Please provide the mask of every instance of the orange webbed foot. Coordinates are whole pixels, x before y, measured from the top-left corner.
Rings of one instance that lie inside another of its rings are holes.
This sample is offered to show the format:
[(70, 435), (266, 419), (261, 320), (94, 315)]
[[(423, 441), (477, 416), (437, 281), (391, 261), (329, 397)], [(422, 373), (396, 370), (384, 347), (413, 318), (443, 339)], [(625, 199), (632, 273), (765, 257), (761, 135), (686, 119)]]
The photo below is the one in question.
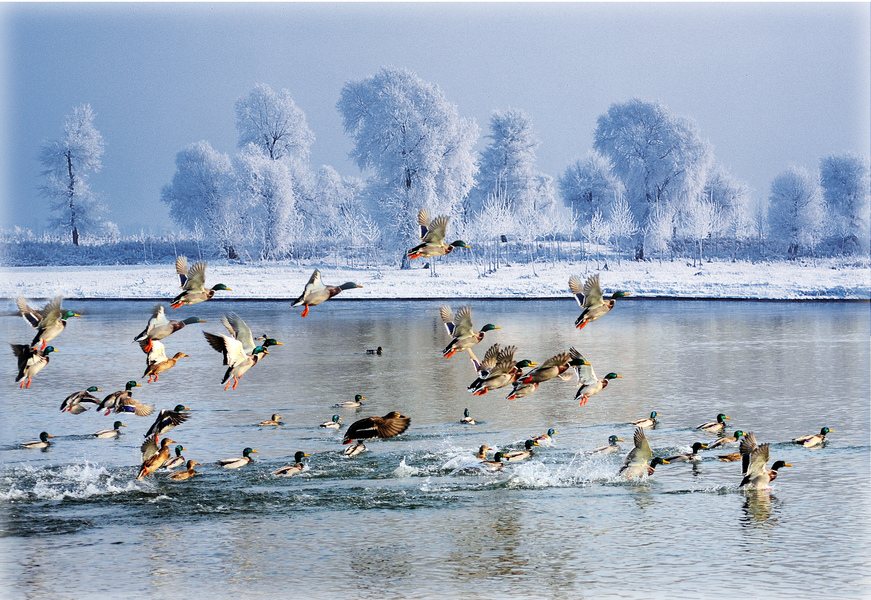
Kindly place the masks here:
[(305, 305), (305, 308), (301, 315), (301, 317), (306, 317), (309, 311), (309, 305)]

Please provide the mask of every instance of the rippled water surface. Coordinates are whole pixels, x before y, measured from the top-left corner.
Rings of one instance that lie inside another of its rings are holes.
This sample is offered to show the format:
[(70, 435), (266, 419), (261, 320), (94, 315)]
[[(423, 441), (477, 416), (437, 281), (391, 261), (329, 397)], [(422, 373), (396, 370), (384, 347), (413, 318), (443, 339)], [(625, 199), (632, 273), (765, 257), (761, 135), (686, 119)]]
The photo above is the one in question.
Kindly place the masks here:
[[(572, 326), (579, 310), (573, 301), (473, 301), (474, 322), (503, 327), (487, 334), (479, 355), (493, 342), (518, 345), (517, 357), (541, 361), (574, 344), (594, 364), (599, 377), (612, 370), (624, 376), (580, 408), (574, 399), (575, 382), (550, 381), (524, 400), (507, 401), (505, 389), (475, 398), (465, 389), (475, 376), (465, 355), (444, 359), (439, 352), (449, 341), (438, 316), (438, 302), (332, 302), (313, 308), (304, 320), (289, 303), (216, 301), (172, 311), (172, 318), (205, 317), (165, 340), (168, 354), (181, 350), (191, 355), (150, 385), (141, 378), (145, 357), (131, 339), (143, 328), (153, 306), (144, 302), (66, 302), (81, 314), (53, 344), (60, 350), (27, 391), (14, 385), (15, 359), (7, 351), (0, 459), (0, 570), (9, 597), (104, 597), (493, 598), (554, 597), (625, 598), (801, 597), (818, 590), (830, 597), (865, 597), (869, 588), (869, 313), (868, 304), (627, 301), (580, 332)], [(790, 462), (768, 492), (739, 491), (740, 463), (719, 462), (713, 449), (699, 465), (662, 465), (648, 483), (626, 482), (615, 476), (633, 438), (630, 422), (654, 411), (662, 417), (647, 437), (658, 456), (687, 451), (693, 442), (716, 439), (694, 427), (725, 412), (729, 430), (755, 431), (758, 441), (772, 443), (772, 459)], [(200, 466), (194, 479), (175, 484), (163, 472), (136, 482), (142, 436), (153, 419), (126, 415), (120, 440), (97, 440), (87, 436), (116, 420), (91, 411), (75, 416), (57, 410), (66, 395), (94, 384), (113, 392), (133, 378), (143, 383), (134, 396), (161, 409), (187, 404), (193, 417), (170, 434)], [(201, 331), (222, 332), (220, 314), (233, 309), (259, 334), (264, 332), (284, 342), (243, 378), (236, 391), (222, 391), (220, 355), (207, 346)], [(337, 412), (344, 423), (393, 410), (412, 417), (411, 429), (395, 439), (367, 442), (368, 451), (350, 460), (341, 456), (341, 432), (317, 427)], [(516, 448), (552, 426), (559, 432), (534, 458), (493, 474), (462, 468), (482, 443), (496, 449)], [(18, 316), (2, 316), (0, 326), (6, 342), (29, 343), (34, 331)], [(302, 475), (286, 479), (270, 475), (301, 450), (311, 455)], [(258, 450), (255, 463), (233, 472), (218, 468), (215, 461), (239, 455), (246, 445)], [(806, 449), (789, 443), (796, 436), (818, 432), (823, 425), (833, 429), (824, 448)], [(603, 457), (586, 454), (615, 434), (626, 440), (621, 454)], [(18, 449), (44, 429), (56, 437), (47, 451)], [(359, 393), (368, 399), (360, 410), (331, 407)], [(285, 418), (283, 427), (256, 426), (276, 411)], [(467, 406), (478, 425), (458, 423)], [(379, 344), (387, 350), (381, 357), (365, 353)]]

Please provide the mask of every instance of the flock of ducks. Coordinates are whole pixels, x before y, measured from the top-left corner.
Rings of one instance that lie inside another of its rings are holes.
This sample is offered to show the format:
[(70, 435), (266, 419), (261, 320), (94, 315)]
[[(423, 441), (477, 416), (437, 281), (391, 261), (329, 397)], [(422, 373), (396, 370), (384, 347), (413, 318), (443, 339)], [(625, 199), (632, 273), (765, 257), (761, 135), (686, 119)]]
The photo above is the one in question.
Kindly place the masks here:
[[(599, 379), (588, 360), (573, 347), (538, 364), (528, 359), (516, 360), (517, 347), (492, 344), (480, 361), (473, 351), (488, 332), (501, 328), (490, 323), (475, 331), (471, 307), (462, 307), (454, 314), (448, 305), (438, 311), (450, 339), (442, 354), (447, 359), (459, 352), (467, 352), (477, 376), (467, 389), (477, 396), (512, 386), (505, 399), (514, 400), (535, 392), (541, 384), (556, 379), (568, 381), (577, 376), (575, 399), (582, 406), (621, 375), (612, 372)], [(754, 432), (736, 431), (733, 436), (725, 436), (725, 415), (720, 413), (715, 421), (698, 425), (697, 429), (720, 436), (710, 443), (695, 442), (690, 453), (666, 457), (655, 456), (644, 431), (657, 425), (657, 412), (634, 422), (633, 446), (617, 474), (630, 479), (647, 479), (660, 464), (701, 461), (700, 451), (739, 443), (739, 453), (720, 455), (720, 461), (742, 460), (742, 488), (767, 488), (781, 468), (793, 466), (779, 459), (769, 469), (770, 444), (757, 444)], [(37, 332), (30, 344), (10, 344), (19, 364), (16, 380), (22, 388), (29, 388), (33, 378), (50, 363), (50, 354), (58, 350), (48, 344), (64, 331), (68, 319), (81, 315), (62, 308), (62, 297), (51, 299), (40, 311), (29, 306), (22, 297), (15, 302), (21, 315)], [(182, 457), (183, 448), (165, 434), (189, 419), (188, 408), (180, 403), (171, 410), (159, 410), (141, 445), (142, 458), (137, 480), (161, 470), (171, 471), (168, 479), (180, 482), (197, 474), (193, 467), (202, 464)], [(235, 390), (243, 376), (270, 352), (268, 348), (284, 344), (266, 335), (257, 337), (236, 313), (223, 314), (221, 321), (229, 334), (204, 332), (208, 344), (221, 354), (226, 371), (221, 383)], [(134, 337), (147, 357), (144, 375), (151, 384), (188, 354), (180, 352), (168, 358), (162, 340), (189, 325), (206, 322), (196, 317), (170, 321), (162, 304), (155, 309), (142, 332)], [(93, 394), (102, 391), (95, 385), (67, 396), (59, 410), (77, 415), (87, 410), (90, 403), (106, 413), (151, 416), (155, 407), (138, 402), (131, 394), (140, 384), (132, 379), (121, 389), (101, 399)], [(408, 429), (411, 419), (393, 410), (382, 417), (370, 416), (353, 422), (343, 435), (344, 456), (353, 457), (367, 450), (361, 440), (396, 437)], [(569, 277), (569, 288), (582, 310), (574, 325), (581, 329), (604, 316), (628, 293), (618, 290), (605, 299), (597, 274), (588, 277), (584, 283), (576, 276)], [(180, 256), (175, 265), (181, 291), (169, 304), (173, 309), (208, 301), (219, 291), (230, 290), (224, 283), (205, 288), (206, 262), (200, 261), (189, 267), (186, 257)], [(430, 217), (429, 210), (423, 209), (418, 214), (421, 243), (407, 252), (407, 258), (443, 256), (460, 247), (469, 248), (463, 241), (444, 243), (449, 216)], [(477, 466), (490, 470), (501, 470), (505, 464), (530, 459), (534, 448), (552, 440), (556, 431), (550, 428), (546, 434), (527, 439), (522, 450), (496, 452), (490, 461), (487, 457), (488, 446), (479, 447)], [(362, 287), (350, 281), (339, 286), (325, 285), (317, 268), (292, 306), (303, 306), (302, 318), (313, 308), (345, 290)], [(249, 465), (256, 450), (246, 446), (241, 457), (221, 460), (216, 463), (227, 470)], [(293, 464), (274, 470), (274, 476), (293, 476), (303, 471), (306, 452), (296, 451)], [(797, 437), (793, 441), (806, 447), (820, 446), (832, 430), (824, 426), (819, 434)], [(589, 452), (596, 454), (621, 453), (620, 438), (611, 434), (606, 445)], [(37, 440), (20, 444), (25, 448), (48, 448), (52, 436), (43, 431)], [(95, 432), (93, 436), (102, 440), (119, 436), (123, 423), (116, 420), (112, 429)], [(359, 408), (365, 398), (358, 394), (354, 400), (334, 405), (341, 408)], [(343, 418), (337, 414), (319, 427), (339, 429)], [(259, 426), (281, 426), (282, 417), (275, 413)], [(476, 424), (467, 407), (460, 422), (469, 425)], [(366, 353), (382, 355), (382, 346)], [(184, 465), (184, 471), (171, 470)]]

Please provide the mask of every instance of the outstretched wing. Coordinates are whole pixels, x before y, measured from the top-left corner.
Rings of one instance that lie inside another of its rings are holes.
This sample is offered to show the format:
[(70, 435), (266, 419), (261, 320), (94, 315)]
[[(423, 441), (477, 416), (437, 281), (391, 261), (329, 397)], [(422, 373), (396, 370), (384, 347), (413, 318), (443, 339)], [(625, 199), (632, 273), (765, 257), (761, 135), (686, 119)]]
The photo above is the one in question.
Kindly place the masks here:
[(23, 318), (33, 327), (38, 327), (39, 324), (43, 317), (41, 313), (28, 305), (25, 298), (21, 297), (16, 299), (17, 307)]
[(538, 369), (542, 370), (554, 367), (558, 367), (567, 364), (571, 359), (571, 355), (567, 352), (563, 352), (546, 360)]
[(627, 456), (623, 466), (646, 464), (648, 460), (652, 457), (652, 451), (647, 440), (643, 428), (637, 427), (633, 437), (634, 447)]
[(572, 275), (569, 280), (569, 286), (570, 290), (574, 296), (579, 306), (584, 307), (584, 289), (583, 285), (578, 277), (574, 275)]
[[(146, 361), (148, 366), (163, 362), (167, 360), (164, 344), (158, 340), (149, 340), (148, 338), (138, 341), (141, 348), (147, 355)], [(151, 345), (151, 351), (145, 351), (150, 341)]]
[(418, 223), (420, 227), (420, 239), (424, 241), (425, 235), (426, 236), (430, 226), (430, 214), (428, 209), (422, 207), (418, 214)]
[(442, 319), (446, 329), (450, 336), (454, 336), (455, 325), (453, 324), (454, 318), (453, 313), (449, 307), (445, 305), (440, 307), (440, 315)]
[(422, 238), (424, 243), (438, 245), (444, 242), (447, 227), (450, 220), (449, 216), (442, 215), (437, 217), (431, 221), (428, 230)]
[(232, 367), (247, 359), (247, 357), (243, 349), (242, 343), (234, 338), (223, 334), (214, 334), (207, 332), (203, 332), (205, 337), (212, 348), (222, 353), (223, 359), (223, 365)]
[(253, 335), (250, 329), (244, 321), (234, 312), (226, 313), (222, 318), (222, 322), (231, 334), (234, 337), (242, 343), (243, 349), (246, 354), (251, 353), (255, 347)]
[(575, 365), (574, 368), (577, 373), (579, 380), (579, 386), (597, 381), (593, 368), (582, 354), (574, 348), (570, 348), (570, 356), (574, 359), (582, 360), (584, 364), (580, 365)]
[(599, 281), (599, 274), (589, 276), (583, 287), (584, 301), (583, 306), (593, 306), (603, 303), (602, 293)]
[(473, 333), (473, 327), (471, 315), (471, 307), (467, 306), (458, 310), (454, 319), (454, 328), (453, 336), (456, 338), (466, 337)]
[(159, 449), (154, 437), (152, 436), (144, 441), (140, 448), (142, 455), (142, 462), (147, 461), (158, 453)]

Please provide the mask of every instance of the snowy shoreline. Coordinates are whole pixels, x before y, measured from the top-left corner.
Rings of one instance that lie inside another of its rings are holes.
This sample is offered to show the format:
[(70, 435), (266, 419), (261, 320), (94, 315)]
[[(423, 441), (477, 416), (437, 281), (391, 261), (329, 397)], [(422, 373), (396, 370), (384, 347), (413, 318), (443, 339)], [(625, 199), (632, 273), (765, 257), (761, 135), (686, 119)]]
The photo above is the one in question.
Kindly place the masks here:
[[(547, 299), (571, 298), (567, 283), (569, 275), (584, 276), (599, 272), (605, 294), (620, 289), (642, 299), (729, 300), (784, 300), (868, 301), (871, 296), (871, 270), (866, 263), (847, 265), (831, 260), (818, 260), (814, 264), (786, 263), (713, 262), (694, 267), (684, 262), (644, 262), (626, 261), (610, 264), (609, 270), (597, 269), (594, 261), (574, 263), (536, 264), (535, 270), (528, 264), (508, 266), (488, 275), (474, 265), (445, 263), (437, 265), (438, 277), (431, 277), (427, 269), (400, 270), (394, 267), (348, 268), (321, 263), (308, 265), (269, 263), (240, 264), (217, 261), (209, 262), (206, 284), (224, 283), (233, 290), (219, 293), (216, 299), (237, 300), (293, 300), (298, 297), (314, 268), (320, 269), (325, 283), (333, 286), (352, 280), (364, 287), (343, 292), (336, 300)], [(0, 271), (0, 297), (46, 298), (59, 294), (71, 299), (135, 300), (160, 301), (173, 297), (179, 289), (172, 264), (144, 265), (70, 267), (3, 267)]]

